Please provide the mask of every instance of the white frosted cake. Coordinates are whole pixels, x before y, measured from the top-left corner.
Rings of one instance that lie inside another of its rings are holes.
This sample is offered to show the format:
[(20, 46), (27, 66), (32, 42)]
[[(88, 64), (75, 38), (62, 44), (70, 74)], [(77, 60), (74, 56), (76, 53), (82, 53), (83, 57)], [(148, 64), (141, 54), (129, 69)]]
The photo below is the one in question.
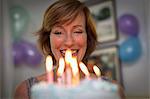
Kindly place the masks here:
[(120, 99), (118, 91), (118, 87), (117, 85), (102, 79), (94, 79), (90, 80), (86, 79), (82, 81), (81, 80), (80, 84), (75, 87), (68, 87), (60, 86), (56, 84), (49, 84), (46, 82), (41, 82), (34, 85), (31, 90), (31, 94), (32, 94), (31, 98), (34, 99)]

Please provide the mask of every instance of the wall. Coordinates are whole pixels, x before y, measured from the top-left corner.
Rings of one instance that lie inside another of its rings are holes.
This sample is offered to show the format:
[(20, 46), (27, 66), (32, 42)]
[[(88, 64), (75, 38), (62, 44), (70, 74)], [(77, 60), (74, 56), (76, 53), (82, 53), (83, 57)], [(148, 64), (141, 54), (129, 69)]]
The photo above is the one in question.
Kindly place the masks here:
[[(29, 12), (30, 16), (30, 22), (28, 26), (28, 30), (23, 33), (22, 34), (22, 38), (30, 42), (35, 43), (36, 40), (34, 35), (33, 34), (34, 32), (38, 30), (40, 25), (41, 25), (41, 20), (43, 16), (43, 12), (47, 7), (52, 1), (48, 0), (44, 2), (42, 1), (44, 0), (36, 0), (36, 2), (35, 4), (35, 0), (29, 1), (31, 0), (24, 0), (26, 1), (18, 0), (10, 0), (12, 1), (7, 0), (3, 0), (2, 5), (3, 13), (2, 11), (3, 19), (2, 21), (3, 25), (3, 39), (2, 49), (4, 54), (2, 55), (3, 65), (2, 75), (3, 75), (1, 82), (2, 80), (2, 97), (8, 99), (6, 98), (11, 99), (13, 95), (15, 88), (20, 82), (32, 76), (38, 75), (44, 73), (44, 67), (42, 63), (41, 66), (40, 66), (36, 68), (32, 68), (28, 66), (24, 65), (21, 66), (16, 68), (13, 63), (12, 56), (12, 45), (11, 45), (13, 42), (12, 33), (10, 29), (9, 8), (16, 5), (20, 5), (24, 7)], [(40, 7), (39, 5), (40, 3)]]
[[(1, 99), (2, 91), (2, 87), (1, 89), (2, 85), (2, 81), (1, 83), (2, 79), (2, 17), (1, 15), (0, 17), (0, 97)], [(0, 8), (0, 16), (1, 14), (2, 16), (2, 8)], [(2, 1), (0, 1), (0, 7), (2, 6)]]
[(149, 32), (148, 34), (147, 28), (147, 21), (148, 19), (147, 14), (147, 10), (146, 10), (148, 6), (146, 6), (147, 0), (117, 0), (117, 13), (118, 17), (125, 13), (130, 13), (134, 15), (138, 18), (140, 25), (140, 30), (139, 37), (142, 43), (143, 52), (141, 58), (136, 62), (132, 64), (127, 64), (123, 63), (122, 65), (123, 69), (123, 76), (125, 88), (128, 95), (136, 95), (141, 96), (148, 95), (148, 69), (149, 65), (148, 54), (149, 53), (148, 46), (148, 37), (147, 39)]
[[(3, 88), (3, 95), (10, 97), (12, 97), (12, 93), (13, 93), (16, 86), (17, 85), (22, 81), (32, 76), (38, 75), (43, 73), (44, 71), (44, 64), (41, 64), (41, 67), (36, 68), (32, 68), (25, 66), (14, 68), (14, 66), (12, 62), (12, 57), (10, 57), (11, 53), (11, 45), (12, 41), (10, 28), (9, 24), (9, 19), (8, 8), (13, 5), (16, 4), (22, 5), (24, 7), (29, 11), (30, 17), (31, 18), (30, 23), (26, 32), (22, 34), (25, 39), (31, 42), (36, 42), (36, 38), (35, 37), (32, 33), (38, 30), (41, 25), (42, 17), (43, 19), (43, 14), (45, 10), (48, 6), (51, 3), (56, 0), (45, 0), (43, 3), (43, 0), (23, 0), (25, 1), (19, 0), (12, 0), (8, 2), (8, 0), (3, 0), (3, 14), (2, 12), (4, 19), (2, 20), (3, 22), (4, 31), (3, 40), (3, 49), (5, 53), (5, 55), (3, 55), (3, 75), (6, 75), (2, 78)], [(150, 29), (147, 28), (150, 26), (150, 21), (148, 18), (150, 11), (147, 15), (148, 10), (148, 6), (150, 10), (150, 4), (149, 0), (116, 0), (117, 11), (117, 15), (118, 17), (123, 14), (126, 13), (131, 13), (135, 15), (139, 19), (140, 25), (140, 32), (139, 36), (142, 43), (143, 50), (143, 54), (141, 58), (136, 62), (132, 64), (127, 64), (123, 63), (122, 65), (123, 73), (123, 79), (125, 87), (125, 92), (126, 90), (127, 95), (134, 96), (143, 96), (148, 95), (148, 85), (149, 87), (148, 78), (148, 67), (150, 66), (149, 61), (149, 55), (148, 57), (149, 52), (148, 48), (148, 43), (150, 40), (148, 42), (148, 39), (150, 36)], [(120, 37), (120, 41), (124, 38)], [(149, 37), (148, 36), (149, 33)]]
[[(147, 31), (149, 35), (148, 34), (148, 39), (149, 37), (150, 38), (150, 28), (149, 29), (150, 25), (150, 18), (149, 20), (150, 14), (150, 9), (149, 11), (150, 7), (150, 1), (148, 0), (147, 0), (146, 5), (147, 3), (147, 10), (145, 10), (149, 13), (146, 14), (148, 22), (147, 20), (148, 23), (147, 26), (148, 31)], [(148, 71), (150, 71), (150, 60), (149, 62), (150, 58), (150, 39), (149, 40), (148, 43), (149, 47), (148, 45), (148, 68), (149, 66)], [(147, 73), (149, 73), (148, 78), (149, 76), (148, 80), (149, 79), (148, 83), (149, 87), (148, 86), (149, 90), (148, 93), (150, 93), (150, 72)]]
[(3, 74), (2, 81), (2, 95), (3, 97), (8, 96), (8, 97), (11, 96), (11, 95), (13, 91), (13, 86), (14, 76), (13, 71), (14, 73), (14, 68), (12, 64), (11, 49), (11, 33), (9, 29), (9, 19), (8, 14), (9, 16), (8, 11), (8, 4), (6, 3), (9, 3), (5, 0), (5, 1), (3, 0), (2, 2), (2, 6), (3, 12), (2, 10), (3, 20), (2, 19), (3, 26), (2, 24), (3, 29), (2, 42), (2, 67), (3, 65), (2, 70), (2, 76)]

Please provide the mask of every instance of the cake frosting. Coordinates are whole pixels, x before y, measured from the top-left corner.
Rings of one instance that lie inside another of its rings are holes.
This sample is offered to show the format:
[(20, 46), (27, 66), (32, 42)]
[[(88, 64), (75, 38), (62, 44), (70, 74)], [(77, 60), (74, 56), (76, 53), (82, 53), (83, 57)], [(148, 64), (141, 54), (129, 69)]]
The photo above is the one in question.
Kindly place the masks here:
[(63, 99), (120, 99), (118, 91), (118, 86), (115, 84), (105, 80), (101, 79), (85, 79), (81, 81), (80, 84), (74, 87), (68, 87), (62, 86), (55, 84), (49, 84), (46, 82), (40, 82), (34, 85), (33, 86), (31, 89), (31, 99)]

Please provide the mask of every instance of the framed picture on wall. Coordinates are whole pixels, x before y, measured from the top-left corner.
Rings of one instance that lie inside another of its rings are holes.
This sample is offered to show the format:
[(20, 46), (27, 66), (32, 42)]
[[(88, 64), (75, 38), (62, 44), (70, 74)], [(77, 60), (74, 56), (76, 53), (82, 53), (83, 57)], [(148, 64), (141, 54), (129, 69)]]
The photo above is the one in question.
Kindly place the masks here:
[(116, 80), (121, 82), (121, 72), (120, 72), (121, 70), (120, 66), (121, 66), (118, 53), (118, 46), (114, 46), (116, 45), (104, 48), (101, 48), (94, 51), (90, 57), (88, 62), (88, 66), (91, 65), (96, 65), (101, 69), (102, 73), (102, 75), (108, 77), (110, 79)]
[[(116, 16), (115, 12), (116, 14), (115, 7), (115, 1), (113, 0), (91, 0), (91, 5), (90, 6), (90, 1), (88, 1), (88, 5), (96, 24), (96, 28), (98, 37), (98, 42), (100, 43), (109, 42), (116, 41), (118, 39), (118, 35), (116, 25)], [(95, 1), (95, 3), (93, 2), (92, 1)]]

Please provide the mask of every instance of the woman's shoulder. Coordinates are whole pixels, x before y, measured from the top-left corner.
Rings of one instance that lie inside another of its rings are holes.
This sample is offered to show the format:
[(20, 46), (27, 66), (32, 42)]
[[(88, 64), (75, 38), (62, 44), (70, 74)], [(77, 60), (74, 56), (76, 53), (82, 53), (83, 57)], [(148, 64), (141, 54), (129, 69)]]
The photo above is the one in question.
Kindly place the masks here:
[(17, 86), (15, 90), (14, 97), (14, 99), (28, 99), (30, 95), (30, 89), (32, 86), (33, 85), (36, 83), (40, 82), (41, 81), (45, 81), (46, 79), (46, 74), (43, 74), (35, 77), (31, 77), (23, 81), (18, 85)]
[(38, 76), (35, 78), (39, 81), (46, 81), (47, 79), (47, 74), (45, 73), (43, 74)]
[(14, 99), (28, 99), (27, 87), (26, 80), (22, 82), (16, 87), (14, 95)]

